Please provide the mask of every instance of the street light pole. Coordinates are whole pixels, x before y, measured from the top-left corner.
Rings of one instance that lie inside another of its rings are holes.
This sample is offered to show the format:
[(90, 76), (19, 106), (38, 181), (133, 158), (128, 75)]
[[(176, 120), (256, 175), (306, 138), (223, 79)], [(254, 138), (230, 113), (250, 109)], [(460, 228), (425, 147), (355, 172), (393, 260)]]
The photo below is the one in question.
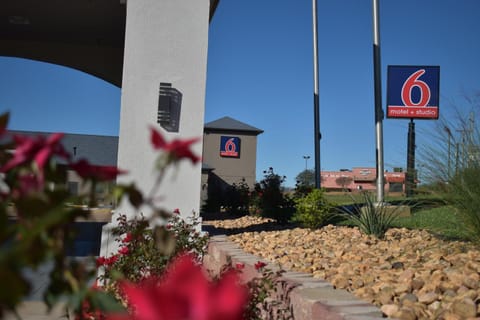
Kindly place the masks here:
[(308, 168), (307, 164), (309, 158), (310, 160), (310, 156), (306, 155), (303, 156), (303, 157), (305, 160), (305, 171), (309, 170), (308, 169)]
[(307, 184), (307, 179), (308, 171), (307, 173), (308, 167), (308, 159), (310, 159), (310, 156), (308, 155), (304, 155), (303, 158), (305, 159), (305, 163), (304, 180), (305, 187)]

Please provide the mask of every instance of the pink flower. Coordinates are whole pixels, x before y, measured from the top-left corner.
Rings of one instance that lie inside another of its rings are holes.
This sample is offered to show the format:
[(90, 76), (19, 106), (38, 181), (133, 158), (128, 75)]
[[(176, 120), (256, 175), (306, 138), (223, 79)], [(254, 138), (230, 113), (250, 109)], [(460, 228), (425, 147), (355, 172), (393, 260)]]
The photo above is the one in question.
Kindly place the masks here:
[(245, 268), (245, 264), (243, 263), (237, 263), (235, 267), (236, 267), (237, 270), (243, 270)]
[(32, 173), (25, 173), (27, 174), (22, 174), (17, 177), (18, 185), (12, 189), (12, 193), (13, 198), (19, 198), (27, 195), (33, 192), (40, 191), (44, 186), (43, 177), (41, 178), (37, 176)]
[(124, 246), (119, 249), (119, 254), (124, 255), (128, 255), (129, 253), (129, 248), (126, 246)]
[(106, 259), (104, 256), (101, 256), (97, 258), (96, 261), (96, 266), (99, 267), (105, 265)]
[(114, 255), (108, 258), (101, 256), (96, 259), (96, 263), (97, 267), (104, 266), (108, 266), (106, 267), (113, 265), (118, 259), (118, 255)]
[(260, 270), (261, 269), (267, 265), (265, 262), (259, 261), (254, 265), (254, 266), (256, 270)]
[(64, 135), (63, 133), (56, 133), (46, 137), (42, 136), (30, 137), (18, 135), (14, 135), (13, 137), (16, 146), (13, 157), (1, 168), (0, 172), (6, 172), (18, 166), (34, 161), (38, 167), (39, 171), (43, 173), (43, 169), (48, 160), (55, 155), (65, 159), (69, 159), (70, 155), (66, 152), (60, 142), (60, 141)]
[(180, 214), (180, 210), (177, 208), (173, 210), (173, 213), (176, 214)]
[(90, 164), (87, 160), (82, 159), (77, 162), (70, 164), (70, 168), (74, 170), (81, 177), (85, 179), (94, 179), (98, 181), (108, 181), (116, 179), (118, 175), (126, 173), (127, 171), (121, 170), (114, 166), (99, 166)]
[(165, 225), (165, 227), (168, 231), (169, 230), (172, 228), (172, 224), (169, 223)]
[(0, 172), (6, 172), (17, 167), (27, 164), (29, 165), (33, 161), (36, 165), (37, 172), (35, 175), (36, 179), (35, 188), (32, 182), (33, 180), (28, 177), (28, 181), (24, 179), (24, 184), (20, 188), (20, 193), (25, 193), (31, 191), (34, 189), (41, 189), (44, 185), (44, 168), (47, 163), (54, 155), (67, 160), (71, 157), (70, 156), (63, 147), (60, 142), (64, 134), (62, 133), (56, 133), (47, 137), (43, 136), (31, 137), (19, 135), (14, 135), (13, 137), (16, 147), (13, 156), (0, 170)]
[(117, 262), (118, 258), (118, 255), (114, 255), (112, 256), (106, 260), (106, 265), (109, 266), (110, 266)]
[(118, 258), (118, 255), (114, 255), (109, 258), (103, 257), (98, 257), (96, 261), (95, 261), (97, 265), (97, 268), (103, 266), (109, 267), (110, 266), (116, 262), (117, 262)]
[(127, 243), (131, 242), (133, 238), (131, 233), (127, 233), (124, 239), (122, 239), (122, 241), (123, 243)]
[(176, 259), (167, 270), (162, 280), (150, 278), (139, 285), (124, 282), (121, 287), (129, 304), (134, 310), (133, 320), (142, 320), (165, 319), (206, 320), (241, 319), (247, 299), (247, 292), (245, 287), (240, 285), (235, 272), (228, 272), (216, 283), (209, 282), (200, 266), (195, 263), (193, 255), (183, 255)]
[(191, 145), (199, 140), (198, 138), (188, 139), (183, 140), (177, 139), (167, 143), (165, 139), (162, 136), (155, 128), (151, 127), (151, 142), (153, 146), (156, 150), (160, 149), (165, 151), (172, 155), (176, 160), (180, 160), (184, 158), (190, 159), (194, 164), (201, 160), (201, 158), (193, 154), (193, 153), (190, 149)]

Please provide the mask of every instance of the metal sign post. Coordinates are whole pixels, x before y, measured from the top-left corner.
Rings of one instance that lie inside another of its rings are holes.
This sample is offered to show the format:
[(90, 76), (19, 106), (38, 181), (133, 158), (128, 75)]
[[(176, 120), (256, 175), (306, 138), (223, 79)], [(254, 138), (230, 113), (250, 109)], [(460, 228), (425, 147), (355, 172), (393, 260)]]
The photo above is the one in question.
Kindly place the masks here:
[(374, 86), (375, 108), (375, 118), (376, 140), (376, 156), (377, 192), (377, 203), (384, 203), (384, 168), (383, 145), (383, 115), (381, 89), (381, 74), (380, 51), (379, 17), (379, 7), (378, 0), (373, 0), (373, 48), (374, 70)]
[(416, 185), (415, 180), (416, 180), (415, 159), (415, 126), (414, 119), (410, 119), (408, 130), (407, 156), (407, 166), (405, 191), (407, 197), (413, 197), (414, 191)]

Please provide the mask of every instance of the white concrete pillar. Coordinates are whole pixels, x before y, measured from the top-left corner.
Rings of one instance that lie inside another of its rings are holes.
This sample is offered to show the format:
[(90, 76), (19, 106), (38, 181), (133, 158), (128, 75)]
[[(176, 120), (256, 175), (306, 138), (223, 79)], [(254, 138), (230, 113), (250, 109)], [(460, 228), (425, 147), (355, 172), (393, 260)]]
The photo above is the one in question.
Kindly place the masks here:
[[(161, 131), (167, 139), (203, 137), (205, 92), (209, 15), (209, 0), (127, 0), (127, 14), (121, 104), (118, 161), (118, 167), (129, 171), (128, 175), (119, 177), (117, 182), (122, 183), (134, 181), (145, 194), (150, 190), (154, 182), (154, 163), (157, 153), (153, 152), (150, 144), (149, 125), (153, 125)], [(169, 172), (161, 187), (159, 195), (163, 196), (162, 206), (168, 210), (179, 208), (183, 216), (189, 216), (194, 212), (199, 213), (201, 185), (201, 162), (193, 166), (190, 161), (183, 160), (175, 172)], [(169, 83), (181, 93), (181, 112), (177, 129), (169, 132), (161, 128), (157, 121), (160, 83)], [(111, 223), (105, 227), (107, 229), (116, 223), (115, 216), (120, 213), (133, 217), (135, 210), (124, 202), (116, 211)], [(113, 243), (108, 237), (108, 231), (102, 235), (102, 256), (109, 253), (108, 245)], [(200, 139), (193, 149), (201, 157), (202, 140)], [(144, 208), (143, 213), (147, 216), (151, 213)]]

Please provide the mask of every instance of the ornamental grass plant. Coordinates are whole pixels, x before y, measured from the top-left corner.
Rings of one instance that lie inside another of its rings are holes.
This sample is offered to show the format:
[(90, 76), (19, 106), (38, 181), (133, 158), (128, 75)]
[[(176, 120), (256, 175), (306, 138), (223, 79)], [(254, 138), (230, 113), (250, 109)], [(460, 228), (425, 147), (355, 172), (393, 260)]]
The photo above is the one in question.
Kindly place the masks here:
[(462, 226), (471, 241), (480, 245), (480, 133), (478, 116), (480, 112), (480, 96), (478, 94), (466, 98), (466, 103), (471, 107), (461, 108), (454, 108), (456, 113), (453, 117), (441, 118), (431, 134), (431, 142), (425, 145), (420, 151), (421, 165), (425, 182), (439, 195), (456, 209), (457, 222)]
[(373, 194), (366, 192), (361, 193), (363, 201), (359, 202), (357, 201), (352, 205), (339, 207), (338, 215), (359, 228), (364, 233), (368, 235), (372, 235), (379, 239), (383, 238), (387, 230), (392, 227), (393, 223), (397, 218), (399, 214), (399, 208), (402, 206), (392, 206), (387, 203), (379, 203), (375, 202), (375, 197)]

